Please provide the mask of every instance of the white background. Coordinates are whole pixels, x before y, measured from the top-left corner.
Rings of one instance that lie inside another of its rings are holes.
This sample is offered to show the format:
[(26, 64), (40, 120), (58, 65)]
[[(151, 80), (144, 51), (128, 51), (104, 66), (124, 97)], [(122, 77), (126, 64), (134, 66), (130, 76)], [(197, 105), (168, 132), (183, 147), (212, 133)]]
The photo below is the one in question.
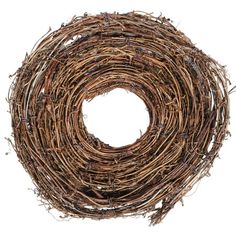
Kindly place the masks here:
[[(236, 140), (236, 93), (231, 95), (231, 124), (230, 129), (232, 136), (224, 145), (220, 153), (221, 158), (215, 161), (210, 178), (204, 178), (200, 183), (196, 192), (190, 196), (184, 198), (184, 208), (178, 203), (161, 224), (149, 228), (148, 219), (138, 218), (132, 218), (105, 220), (100, 221), (75, 219), (68, 221), (58, 221), (42, 207), (31, 189), (34, 188), (29, 177), (19, 163), (13, 150), (10, 150), (8, 144), (4, 138), (11, 136), (10, 116), (7, 112), (8, 106), (5, 100), (10, 83), (8, 75), (13, 73), (20, 66), (26, 51), (30, 51), (35, 42), (47, 31), (50, 25), (53, 29), (57, 29), (61, 23), (70, 20), (73, 15), (81, 15), (85, 12), (91, 13), (110, 12), (117, 11), (121, 13), (133, 10), (142, 10), (148, 12), (152, 12), (156, 15), (162, 14), (172, 19), (175, 25), (189, 37), (201, 49), (226, 66), (232, 83), (236, 85), (236, 67), (235, 63), (236, 41), (235, 26), (236, 18), (234, 2), (229, 0), (219, 1), (215, 0), (209, 1), (204, 0), (192, 1), (147, 0), (143, 1), (137, 0), (99, 0), (95, 1), (87, 0), (81, 1), (77, 0), (55, 1), (44, 0), (38, 1), (14, 0), (0, 1), (0, 4), (0, 103), (0, 216), (0, 236), (17, 235), (96, 235), (179, 235), (183, 236), (188, 235), (236, 235), (236, 219), (235, 215), (236, 209), (236, 193), (235, 188), (236, 170), (235, 146)], [(118, 143), (124, 136), (129, 135), (128, 132), (123, 135), (118, 136)]]

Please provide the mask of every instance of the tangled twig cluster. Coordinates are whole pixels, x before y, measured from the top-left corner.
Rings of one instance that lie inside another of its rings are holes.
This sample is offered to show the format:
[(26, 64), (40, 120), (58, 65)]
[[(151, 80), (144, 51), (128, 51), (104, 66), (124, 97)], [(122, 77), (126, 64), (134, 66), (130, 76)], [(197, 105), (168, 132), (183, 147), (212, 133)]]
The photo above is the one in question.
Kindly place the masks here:
[[(131, 12), (126, 14), (106, 13), (93, 16), (74, 17), (68, 24), (62, 25), (59, 29), (44, 36), (25, 59), (16, 73), (14, 82), (10, 91), (10, 109), (15, 142), (15, 149), (22, 164), (32, 178), (42, 198), (61, 211), (67, 216), (86, 217), (97, 219), (133, 215), (148, 214), (152, 224), (160, 222), (167, 213), (191, 188), (200, 179), (208, 173), (226, 135), (229, 116), (227, 80), (223, 67), (192, 44), (190, 40), (173, 26), (168, 19), (138, 12)], [(120, 147), (112, 147), (90, 134), (84, 125), (81, 107), (83, 101), (112, 90), (119, 87), (134, 92), (146, 103), (150, 118), (150, 124), (146, 132), (132, 144)]]

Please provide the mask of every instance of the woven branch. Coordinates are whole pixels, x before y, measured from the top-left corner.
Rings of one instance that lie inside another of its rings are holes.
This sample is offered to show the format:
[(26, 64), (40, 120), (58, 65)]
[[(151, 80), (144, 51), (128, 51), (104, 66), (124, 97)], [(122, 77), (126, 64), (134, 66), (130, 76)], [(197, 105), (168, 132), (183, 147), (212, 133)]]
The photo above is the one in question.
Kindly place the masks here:
[[(42, 199), (46, 200), (51, 206), (61, 211), (67, 216), (98, 219), (136, 215), (149, 215), (152, 225), (160, 222), (169, 211), (191, 189), (194, 184), (207, 174), (226, 136), (229, 117), (227, 78), (223, 67), (192, 44), (190, 40), (164, 17), (155, 17), (149, 14), (137, 12), (131, 12), (126, 14), (104, 13), (94, 16), (75, 17), (67, 24), (63, 24), (59, 29), (44, 36), (35, 46), (31, 53), (25, 57), (22, 65), (15, 74), (15, 79), (10, 90), (10, 107), (16, 152), (20, 161), (33, 180)], [(96, 96), (110, 91), (115, 88), (122, 88), (133, 92), (145, 102), (150, 116), (150, 124), (144, 134), (132, 144), (120, 147), (111, 147), (88, 132), (84, 124), (81, 106), (84, 100), (91, 100)]]

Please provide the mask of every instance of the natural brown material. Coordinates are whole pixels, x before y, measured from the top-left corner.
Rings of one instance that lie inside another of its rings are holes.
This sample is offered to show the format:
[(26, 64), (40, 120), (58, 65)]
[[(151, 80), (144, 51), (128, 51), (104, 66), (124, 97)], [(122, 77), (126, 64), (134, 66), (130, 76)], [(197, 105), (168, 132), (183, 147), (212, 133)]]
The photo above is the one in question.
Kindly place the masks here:
[[(148, 214), (152, 224), (159, 223), (169, 211), (191, 188), (199, 180), (208, 173), (226, 135), (229, 118), (227, 79), (223, 67), (192, 44), (190, 40), (164, 17), (155, 17), (149, 14), (138, 12), (132, 12), (124, 14), (105, 13), (94, 16), (75, 17), (67, 24), (63, 24), (59, 29), (44, 36), (35, 46), (16, 73), (10, 92), (9, 98), (16, 152), (22, 164), (32, 178), (42, 199), (46, 200), (50, 205), (63, 212), (65, 216), (86, 217), (97, 219), (135, 215)], [(83, 119), (81, 107), (83, 101), (120, 87), (133, 92), (145, 101), (150, 117), (150, 124), (146, 132), (135, 143), (120, 147), (112, 147), (87, 132)]]

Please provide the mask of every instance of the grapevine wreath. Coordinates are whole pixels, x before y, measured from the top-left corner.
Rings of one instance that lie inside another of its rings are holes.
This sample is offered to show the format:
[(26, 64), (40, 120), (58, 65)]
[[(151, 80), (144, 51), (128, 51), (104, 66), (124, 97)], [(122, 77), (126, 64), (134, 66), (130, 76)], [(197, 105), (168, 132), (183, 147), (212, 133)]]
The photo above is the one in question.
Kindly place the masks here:
[[(58, 30), (46, 34), (35, 46), (30, 54), (25, 57), (21, 67), (17, 70), (9, 95), (15, 150), (20, 161), (33, 180), (42, 199), (68, 216), (98, 219), (136, 215), (148, 215), (152, 224), (158, 223), (191, 188), (198, 181), (208, 173), (228, 132), (229, 114), (227, 79), (224, 68), (200, 50), (181, 32), (176, 29), (169, 20), (162, 16), (156, 17), (147, 13), (130, 12), (125, 14), (112, 13), (114, 14), (103, 13), (96, 15), (85, 14), (81, 17), (74, 17), (68, 24), (62, 24)], [(117, 88), (122, 88), (134, 93), (142, 99), (147, 107), (150, 118), (150, 123), (145, 133), (133, 143), (125, 146), (113, 147), (103, 142), (88, 132), (83, 121), (82, 104), (84, 100), (89, 100)]]

